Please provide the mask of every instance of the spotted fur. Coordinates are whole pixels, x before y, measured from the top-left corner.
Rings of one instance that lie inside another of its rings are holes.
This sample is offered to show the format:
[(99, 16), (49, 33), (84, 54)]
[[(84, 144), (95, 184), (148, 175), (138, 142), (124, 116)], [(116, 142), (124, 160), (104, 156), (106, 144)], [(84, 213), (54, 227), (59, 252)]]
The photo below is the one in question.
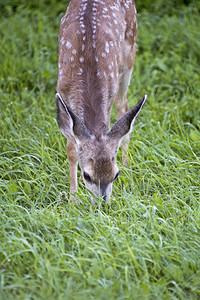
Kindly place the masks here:
[[(109, 199), (112, 187), (112, 181), (118, 171), (115, 158), (119, 146), (119, 142), (130, 131), (132, 119), (126, 132), (122, 130), (124, 134), (116, 141), (112, 140), (107, 134), (109, 130), (111, 108), (115, 101), (118, 117), (127, 112), (128, 106), (126, 95), (135, 58), (135, 47), (137, 35), (137, 15), (134, 0), (71, 0), (65, 15), (61, 20), (59, 36), (59, 49), (57, 94), (58, 118), (59, 125), (62, 131), (68, 139), (68, 157), (70, 166), (71, 182), (71, 191), (76, 193), (76, 180), (75, 175), (77, 167), (79, 161), (83, 174), (85, 173), (96, 181), (91, 179), (91, 183), (85, 182), (87, 187), (96, 195), (100, 194), (98, 184), (101, 185), (105, 181), (107, 185), (103, 188), (105, 196)], [(91, 138), (82, 139), (73, 131), (76, 124), (83, 124)], [(96, 156), (98, 146), (103, 150)], [(70, 116), (71, 111), (76, 117)], [(87, 150), (90, 145), (91, 149)]]

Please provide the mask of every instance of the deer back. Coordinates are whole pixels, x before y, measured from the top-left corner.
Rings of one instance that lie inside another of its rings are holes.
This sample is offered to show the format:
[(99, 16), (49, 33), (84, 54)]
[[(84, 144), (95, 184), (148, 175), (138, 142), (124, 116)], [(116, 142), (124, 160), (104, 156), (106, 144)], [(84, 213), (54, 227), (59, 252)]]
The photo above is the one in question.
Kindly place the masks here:
[(119, 89), (124, 66), (125, 65), (131, 70), (134, 60), (134, 51), (132, 51), (135, 44), (137, 33), (137, 21), (135, 5), (133, 0), (72, 0), (69, 5), (66, 13), (61, 21), (59, 36), (59, 53), (57, 90), (67, 105), (80, 119), (85, 125), (88, 131), (96, 135), (104, 134), (108, 130), (110, 119), (110, 111)]

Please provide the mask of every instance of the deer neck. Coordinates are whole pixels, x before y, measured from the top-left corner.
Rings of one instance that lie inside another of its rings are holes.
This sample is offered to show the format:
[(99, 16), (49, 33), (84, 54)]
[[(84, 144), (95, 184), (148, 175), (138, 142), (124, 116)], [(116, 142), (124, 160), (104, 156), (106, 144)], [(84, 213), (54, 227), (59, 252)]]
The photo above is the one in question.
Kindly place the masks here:
[(83, 107), (84, 113), (83, 111), (84, 122), (89, 131), (95, 135), (99, 135), (105, 133), (108, 128), (109, 124), (109, 118), (107, 109), (106, 105), (108, 102), (106, 95), (105, 85), (103, 89), (103, 83), (96, 77), (97, 72), (93, 73), (88, 70), (86, 75), (85, 76), (85, 85), (83, 88)]
[[(83, 76), (79, 82), (81, 82), (81, 88), (78, 94), (76, 88), (76, 94), (74, 93), (73, 100), (73, 102), (77, 104), (75, 110), (80, 119), (83, 121), (89, 131), (95, 136), (99, 136), (105, 133), (108, 129), (110, 116), (107, 107), (108, 100), (107, 98), (106, 87), (103, 88), (103, 85), (100, 80), (96, 78), (96, 74), (93, 67), (93, 71), (86, 70), (86, 73), (83, 72)], [(75, 97), (78, 101), (74, 101)]]

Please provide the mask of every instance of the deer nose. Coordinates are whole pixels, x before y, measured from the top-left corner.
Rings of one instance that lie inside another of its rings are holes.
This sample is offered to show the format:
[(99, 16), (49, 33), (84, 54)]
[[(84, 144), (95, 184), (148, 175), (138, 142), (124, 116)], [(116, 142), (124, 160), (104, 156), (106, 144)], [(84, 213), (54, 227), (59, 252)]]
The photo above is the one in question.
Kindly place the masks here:
[(103, 195), (102, 197), (105, 203), (107, 200), (107, 195)]
[(102, 197), (105, 202), (106, 202), (108, 198), (107, 195), (107, 184), (101, 184), (100, 191), (101, 189), (101, 195), (100, 196)]

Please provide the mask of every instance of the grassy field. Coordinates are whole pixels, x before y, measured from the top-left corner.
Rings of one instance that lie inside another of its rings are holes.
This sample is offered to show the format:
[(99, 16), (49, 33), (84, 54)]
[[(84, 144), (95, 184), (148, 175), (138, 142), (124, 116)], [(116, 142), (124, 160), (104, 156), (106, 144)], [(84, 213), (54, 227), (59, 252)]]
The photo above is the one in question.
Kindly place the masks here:
[[(148, 94), (148, 100), (137, 121), (131, 137), (129, 156), (130, 168), (123, 167), (120, 152), (118, 158), (121, 174), (115, 183), (110, 208), (95, 211), (90, 202), (89, 196), (80, 179), (79, 184), (78, 207), (68, 202), (69, 194), (69, 173), (65, 147), (66, 140), (59, 131), (56, 120), (55, 91), (57, 75), (57, 40), (59, 23), (68, 1), (45, 0), (37, 1), (21, 0), (17, 1), (5, 0), (0, 3), (0, 171), (0, 299), (58, 299), (200, 299), (200, 64), (200, 32), (199, 28), (200, 6), (197, 1), (147, 0), (137, 4), (139, 28), (136, 63), (128, 95), (130, 106), (134, 105), (144, 94)], [(112, 121), (116, 118), (113, 112)]]

